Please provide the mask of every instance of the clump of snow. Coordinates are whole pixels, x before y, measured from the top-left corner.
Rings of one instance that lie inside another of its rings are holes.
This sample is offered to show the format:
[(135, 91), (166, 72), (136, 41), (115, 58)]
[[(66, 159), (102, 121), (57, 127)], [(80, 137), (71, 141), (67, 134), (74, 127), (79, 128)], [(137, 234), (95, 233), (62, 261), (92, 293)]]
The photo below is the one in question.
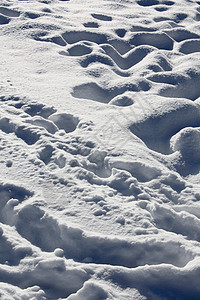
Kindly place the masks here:
[(200, 154), (199, 150), (200, 148), (200, 132), (199, 128), (186, 127), (180, 131), (175, 135), (172, 137), (170, 142), (171, 144), (171, 148), (175, 151), (180, 151), (181, 154), (184, 160), (188, 162), (194, 163), (194, 164), (199, 162), (200, 160)]

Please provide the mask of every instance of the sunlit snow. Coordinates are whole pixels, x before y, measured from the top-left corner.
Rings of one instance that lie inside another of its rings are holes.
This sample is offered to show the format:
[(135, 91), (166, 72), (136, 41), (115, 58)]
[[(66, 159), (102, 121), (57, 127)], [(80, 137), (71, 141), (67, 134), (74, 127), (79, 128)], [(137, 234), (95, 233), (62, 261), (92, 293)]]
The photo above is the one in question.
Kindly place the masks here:
[(200, 1), (192, 0), (0, 0), (0, 9), (0, 300), (56, 300), (60, 299), (77, 300), (200, 300), (200, 37)]

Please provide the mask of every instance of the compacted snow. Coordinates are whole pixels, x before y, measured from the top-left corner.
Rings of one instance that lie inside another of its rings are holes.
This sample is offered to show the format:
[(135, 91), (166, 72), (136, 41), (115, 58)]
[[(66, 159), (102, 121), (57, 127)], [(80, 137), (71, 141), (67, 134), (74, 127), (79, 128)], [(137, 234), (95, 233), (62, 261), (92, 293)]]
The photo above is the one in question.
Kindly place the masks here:
[(125, 300), (200, 299), (200, 90), (200, 1), (191, 0), (0, 0), (0, 194), (0, 299), (35, 300), (45, 299), (92, 300), (114, 299)]

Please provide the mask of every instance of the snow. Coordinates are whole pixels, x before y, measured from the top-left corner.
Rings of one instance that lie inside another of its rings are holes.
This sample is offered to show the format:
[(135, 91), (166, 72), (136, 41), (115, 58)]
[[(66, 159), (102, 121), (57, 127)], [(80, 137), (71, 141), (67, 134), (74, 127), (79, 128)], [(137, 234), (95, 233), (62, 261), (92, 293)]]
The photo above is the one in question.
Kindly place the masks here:
[(0, 7), (0, 180), (0, 299), (31, 300), (57, 299), (82, 300), (124, 299), (129, 300), (200, 299), (200, 185), (200, 106), (200, 2), (195, 0), (95, 0), (1, 0)]

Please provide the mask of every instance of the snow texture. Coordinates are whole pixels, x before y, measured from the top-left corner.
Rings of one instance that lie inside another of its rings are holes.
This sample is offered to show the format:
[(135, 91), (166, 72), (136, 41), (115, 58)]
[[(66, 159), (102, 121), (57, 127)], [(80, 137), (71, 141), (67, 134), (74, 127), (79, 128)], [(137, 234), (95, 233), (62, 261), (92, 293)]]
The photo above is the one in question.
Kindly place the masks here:
[(101, 300), (105, 299), (132, 300), (200, 300), (200, 77), (200, 1), (192, 0), (27, 0), (0, 0), (0, 7), (0, 182), (0, 300)]

